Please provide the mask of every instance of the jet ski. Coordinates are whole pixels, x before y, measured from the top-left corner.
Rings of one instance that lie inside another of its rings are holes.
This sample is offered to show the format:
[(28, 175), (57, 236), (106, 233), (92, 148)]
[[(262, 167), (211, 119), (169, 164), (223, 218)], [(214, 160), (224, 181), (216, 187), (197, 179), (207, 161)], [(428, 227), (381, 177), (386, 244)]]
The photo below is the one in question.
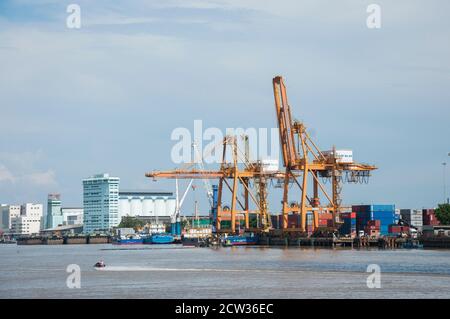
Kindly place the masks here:
[(106, 267), (105, 263), (102, 261), (97, 262), (94, 266), (96, 268), (102, 268)]

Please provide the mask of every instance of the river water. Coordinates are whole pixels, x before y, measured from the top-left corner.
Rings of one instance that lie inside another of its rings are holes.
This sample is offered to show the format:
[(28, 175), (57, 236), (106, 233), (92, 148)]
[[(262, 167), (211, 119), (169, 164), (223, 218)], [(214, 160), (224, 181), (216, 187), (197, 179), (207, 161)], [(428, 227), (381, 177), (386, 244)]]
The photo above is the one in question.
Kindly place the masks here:
[[(99, 245), (18, 246), (14, 245), (0, 245), (0, 298), (291, 298), (450, 298), (450, 250), (403, 250), (304, 248), (245, 247), (209, 248), (187, 248), (176, 245), (162, 246), (116, 246), (107, 244)], [(369, 264), (379, 265), (381, 272), (380, 280), (381, 288), (368, 288), (367, 279), (371, 274), (366, 271)], [(72, 264), (78, 265), (80, 270), (80, 288), (68, 288), (66, 281), (69, 275), (66, 268)], [(100, 270), (94, 269), (93, 265), (102, 258), (108, 267)]]

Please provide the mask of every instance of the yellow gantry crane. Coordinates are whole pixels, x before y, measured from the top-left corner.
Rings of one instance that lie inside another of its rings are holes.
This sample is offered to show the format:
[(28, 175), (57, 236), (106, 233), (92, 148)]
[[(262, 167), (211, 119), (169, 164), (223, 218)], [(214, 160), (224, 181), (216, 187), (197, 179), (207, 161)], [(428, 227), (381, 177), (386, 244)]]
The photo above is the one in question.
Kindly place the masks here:
[[(200, 170), (195, 168), (195, 163), (186, 164), (183, 168), (167, 171), (155, 171), (144, 174), (148, 177), (155, 179), (161, 178), (182, 179), (218, 179), (218, 190), (216, 232), (236, 233), (236, 215), (245, 215), (245, 230), (268, 232), (272, 228), (267, 201), (268, 183), (271, 179), (283, 182), (282, 217), (282, 230), (286, 232), (306, 232), (306, 217), (309, 212), (313, 214), (313, 230), (318, 228), (319, 212), (331, 212), (336, 227), (339, 222), (339, 214), (341, 207), (341, 187), (343, 182), (361, 182), (367, 180), (375, 166), (348, 161), (344, 161), (338, 155), (336, 149), (326, 152), (320, 151), (307, 132), (303, 123), (292, 120), (291, 112), (287, 97), (286, 88), (281, 75), (273, 78), (273, 86), (276, 112), (280, 138), (284, 171), (265, 171), (263, 165), (260, 161), (250, 162), (247, 152), (243, 153), (238, 147), (237, 136), (226, 136), (222, 142), (222, 161), (218, 170)], [(289, 203), (289, 191), (292, 184), (297, 186), (300, 191), (300, 202)], [(288, 228), (288, 217), (290, 213), (300, 215), (301, 222), (299, 227)], [(249, 217), (251, 213), (258, 214), (260, 222), (259, 229), (251, 229), (249, 223)], [(226, 210), (223, 204), (223, 195), (226, 188), (231, 194), (231, 207)], [(221, 229), (222, 217), (230, 215), (231, 223), (231, 229)], [(331, 180), (331, 196), (327, 191), (320, 179)], [(322, 207), (320, 197), (323, 193), (329, 203)], [(312, 196), (308, 195), (310, 179), (313, 183)], [(225, 161), (231, 153), (231, 162)], [(250, 208), (250, 202), (256, 209)]]
[[(285, 170), (282, 209), (283, 220), (282, 227), (284, 231), (306, 231), (306, 217), (308, 212), (313, 213), (313, 230), (318, 227), (319, 212), (332, 212), (334, 228), (339, 221), (339, 214), (341, 207), (341, 188), (344, 176), (347, 177), (347, 182), (360, 182), (368, 179), (372, 170), (376, 169), (375, 166), (342, 160), (333, 146), (333, 151), (322, 152), (312, 140), (307, 132), (304, 123), (293, 121), (287, 97), (286, 87), (281, 76), (276, 76), (273, 80), (273, 87), (282, 154), (283, 164)], [(300, 202), (289, 205), (289, 184), (292, 180), (300, 190)], [(300, 227), (288, 228), (288, 213), (300, 214), (301, 222)], [(332, 196), (330, 196), (318, 178), (331, 179)], [(328, 206), (321, 206), (320, 193), (328, 199)], [(312, 197), (308, 196), (309, 179), (313, 181), (313, 192)]]
[[(270, 179), (282, 179), (284, 174), (280, 172), (266, 172), (260, 161), (252, 162), (248, 160), (248, 154), (244, 154), (238, 147), (237, 136), (226, 136), (222, 142), (222, 158), (219, 170), (201, 170), (194, 168), (195, 163), (190, 163), (179, 169), (167, 171), (155, 171), (144, 174), (148, 177), (155, 179), (159, 178), (182, 179), (218, 179), (218, 190), (216, 228), (217, 232), (236, 233), (236, 215), (243, 215), (245, 218), (245, 229), (251, 231), (268, 231), (271, 227), (270, 219), (267, 202), (267, 184)], [(249, 217), (250, 213), (259, 215), (260, 227), (256, 228), (250, 228)], [(223, 206), (223, 199), (225, 190), (229, 191), (231, 195), (231, 206), (229, 209)], [(231, 223), (231, 229), (221, 229), (221, 221), (225, 215), (229, 215)], [(228, 154), (231, 154), (232, 161), (227, 163)], [(256, 208), (252, 210), (250, 207), (251, 202)]]

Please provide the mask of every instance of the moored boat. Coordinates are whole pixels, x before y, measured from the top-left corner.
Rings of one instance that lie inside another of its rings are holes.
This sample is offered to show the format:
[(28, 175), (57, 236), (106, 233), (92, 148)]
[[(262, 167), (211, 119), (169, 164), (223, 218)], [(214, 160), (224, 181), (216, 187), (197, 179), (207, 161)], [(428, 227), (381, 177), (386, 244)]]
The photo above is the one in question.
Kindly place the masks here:
[(143, 243), (146, 244), (169, 244), (174, 243), (175, 239), (173, 235), (163, 233), (165, 234), (154, 234), (146, 238), (144, 238)]
[(207, 242), (206, 242), (205, 238), (197, 237), (183, 237), (181, 241), (181, 242), (183, 246), (198, 247), (203, 247), (207, 246)]
[(232, 246), (251, 245), (256, 245), (258, 242), (258, 237), (252, 234), (248, 235), (234, 235), (225, 237), (223, 242), (225, 246)]
[(123, 236), (117, 237), (113, 239), (112, 244), (121, 245), (126, 245), (143, 244), (144, 239), (140, 236), (139, 235), (135, 235), (133, 236)]

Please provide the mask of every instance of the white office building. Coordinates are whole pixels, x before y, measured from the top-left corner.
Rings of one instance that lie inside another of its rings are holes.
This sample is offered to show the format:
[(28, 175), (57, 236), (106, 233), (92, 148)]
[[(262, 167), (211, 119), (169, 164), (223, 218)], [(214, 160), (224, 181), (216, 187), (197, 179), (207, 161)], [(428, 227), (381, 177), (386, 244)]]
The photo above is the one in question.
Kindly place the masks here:
[(38, 234), (44, 225), (43, 206), (42, 204), (37, 204), (27, 203), (20, 206), (20, 215), (15, 217), (11, 219), (11, 233), (19, 235), (25, 235)]
[(172, 192), (156, 191), (120, 191), (119, 196), (119, 212), (120, 218), (125, 216), (146, 217), (158, 217), (164, 219), (166, 219), (174, 214), (176, 205), (176, 199)]
[(120, 222), (119, 213), (119, 185), (120, 179), (117, 177), (110, 177), (109, 174), (98, 174), (83, 180), (83, 204), (84, 214), (83, 218), (84, 222), (83, 232), (87, 233), (108, 231), (113, 227), (117, 226)]
[(61, 210), (63, 222), (63, 225), (79, 225), (83, 224), (83, 215), (84, 213), (83, 208), (67, 207), (62, 207)]
[(5, 204), (0, 204), (0, 233), (3, 233), (7, 228), (3, 223), (3, 211), (4, 207), (8, 206)]

